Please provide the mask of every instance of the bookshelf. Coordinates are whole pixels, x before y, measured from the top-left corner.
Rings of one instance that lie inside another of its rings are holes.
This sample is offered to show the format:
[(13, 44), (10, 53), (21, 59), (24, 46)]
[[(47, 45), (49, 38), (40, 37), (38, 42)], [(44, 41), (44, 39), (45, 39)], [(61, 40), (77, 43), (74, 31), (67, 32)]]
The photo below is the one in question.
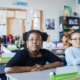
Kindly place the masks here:
[(62, 24), (62, 26), (63, 30), (60, 32), (59, 33), (59, 39), (61, 42), (61, 37), (62, 35), (66, 35), (67, 38), (69, 38), (69, 36), (72, 32), (76, 31), (80, 31), (80, 22), (79, 24), (80, 18), (79, 17), (75, 17), (67, 16), (60, 16), (59, 19), (59, 25)]

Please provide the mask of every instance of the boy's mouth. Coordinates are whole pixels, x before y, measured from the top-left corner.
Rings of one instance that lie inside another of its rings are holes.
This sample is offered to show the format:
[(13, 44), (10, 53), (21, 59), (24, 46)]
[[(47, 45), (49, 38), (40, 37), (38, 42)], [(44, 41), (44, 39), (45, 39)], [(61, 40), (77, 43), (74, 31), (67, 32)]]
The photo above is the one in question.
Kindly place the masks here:
[(39, 47), (36, 45), (31, 46), (34, 48), (35, 48)]

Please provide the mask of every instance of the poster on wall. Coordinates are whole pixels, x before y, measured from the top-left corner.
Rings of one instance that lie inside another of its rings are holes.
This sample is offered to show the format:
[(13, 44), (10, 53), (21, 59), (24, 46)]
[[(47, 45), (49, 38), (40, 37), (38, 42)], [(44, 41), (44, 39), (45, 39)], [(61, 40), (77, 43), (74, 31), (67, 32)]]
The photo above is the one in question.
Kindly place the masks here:
[(64, 6), (64, 16), (71, 16), (72, 14), (72, 7), (68, 6)]
[(34, 12), (33, 16), (36, 17), (40, 17), (40, 11), (34, 11)]
[(7, 11), (7, 17), (14, 17), (14, 11)]
[(54, 19), (46, 19), (46, 24), (45, 25), (47, 30), (55, 30), (55, 26)]
[(40, 18), (34, 18), (33, 21), (33, 29), (41, 30), (40, 29)]
[(0, 37), (2, 35), (6, 35), (6, 9), (0, 9)]
[(52, 33), (55, 31), (55, 20), (53, 19), (46, 19), (45, 23), (45, 27), (47, 31), (47, 32)]
[(26, 19), (26, 11), (15, 11), (15, 18), (18, 19)]
[(31, 20), (25, 20), (25, 32), (29, 32), (27, 31), (31, 30), (31, 26), (32, 26)]
[(0, 9), (0, 24), (6, 24), (6, 9)]
[(12, 4), (14, 5), (18, 5), (27, 6), (28, 5), (27, 0), (12, 0)]
[(18, 36), (22, 34), (22, 20), (20, 19), (13, 19), (12, 22), (11, 27), (12, 31), (12, 35), (16, 36), (17, 35)]
[(27, 14), (27, 20), (33, 20), (33, 8), (26, 8)]

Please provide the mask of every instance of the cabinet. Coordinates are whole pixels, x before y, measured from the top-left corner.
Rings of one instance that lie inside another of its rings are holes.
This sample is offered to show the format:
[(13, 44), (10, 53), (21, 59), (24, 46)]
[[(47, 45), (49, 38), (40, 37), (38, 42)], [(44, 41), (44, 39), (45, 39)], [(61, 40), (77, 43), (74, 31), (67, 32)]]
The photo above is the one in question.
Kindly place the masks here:
[(68, 39), (69, 37), (69, 36), (72, 32), (76, 31), (80, 31), (80, 25), (79, 21), (80, 23), (80, 18), (78, 17), (72, 17), (68, 16), (70, 17), (65, 16), (61, 16), (60, 18), (59, 16), (59, 25), (62, 25), (63, 30), (59, 32), (59, 40), (62, 41), (60, 40), (62, 35), (66, 35), (67, 37)]

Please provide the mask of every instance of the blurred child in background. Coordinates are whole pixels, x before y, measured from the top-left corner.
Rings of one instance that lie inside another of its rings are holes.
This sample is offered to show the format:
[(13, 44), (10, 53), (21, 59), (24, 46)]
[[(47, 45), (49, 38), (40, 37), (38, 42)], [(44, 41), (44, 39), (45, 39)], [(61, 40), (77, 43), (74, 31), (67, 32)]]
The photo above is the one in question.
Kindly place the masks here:
[(55, 44), (50, 41), (50, 35), (48, 35), (47, 40), (48, 41), (44, 41), (43, 44), (43, 48), (55, 48), (56, 47)]
[(68, 43), (67, 38), (65, 35), (62, 35), (61, 38), (61, 44), (62, 42), (64, 47), (68, 47)]

